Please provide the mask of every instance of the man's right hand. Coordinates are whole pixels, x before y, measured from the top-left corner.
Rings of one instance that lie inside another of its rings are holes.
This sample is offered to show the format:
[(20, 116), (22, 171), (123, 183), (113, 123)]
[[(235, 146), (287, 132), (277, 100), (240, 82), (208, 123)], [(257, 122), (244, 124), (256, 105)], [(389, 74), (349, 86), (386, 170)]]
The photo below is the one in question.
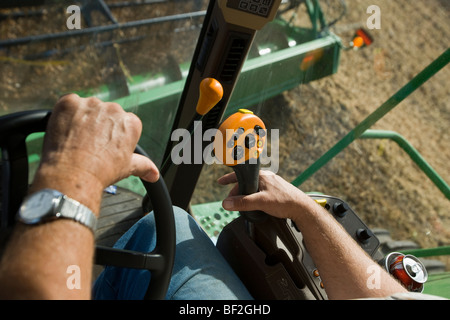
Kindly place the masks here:
[(92, 211), (98, 211), (91, 198), (101, 195), (102, 190), (108, 186), (131, 175), (135, 175), (151, 182), (155, 182), (159, 177), (159, 172), (155, 164), (149, 158), (133, 153), (140, 137), (142, 129), (142, 124), (139, 118), (132, 113), (125, 112), (121, 106), (115, 103), (103, 102), (96, 98), (82, 98), (75, 94), (64, 95), (56, 104), (48, 124), (44, 142), (41, 164), (32, 187), (31, 192), (44, 188), (50, 188), (55, 189), (91, 207)]

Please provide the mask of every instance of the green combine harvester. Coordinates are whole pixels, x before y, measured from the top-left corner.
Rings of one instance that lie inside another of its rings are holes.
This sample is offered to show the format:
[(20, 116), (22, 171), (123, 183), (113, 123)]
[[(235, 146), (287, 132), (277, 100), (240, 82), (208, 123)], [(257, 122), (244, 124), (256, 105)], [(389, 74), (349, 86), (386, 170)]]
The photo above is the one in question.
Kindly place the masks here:
[[(339, 1), (336, 17), (329, 21), (318, 0), (268, 0), (254, 1), (222, 0), (200, 1), (158, 0), (126, 1), (88, 0), (80, 1), (81, 26), (76, 26), (77, 11), (66, 11), (71, 1), (21, 1), (1, 1), (0, 23), (19, 22), (29, 19), (35, 23), (45, 18), (49, 25), (47, 12), (60, 12), (61, 18), (54, 18), (57, 30), (25, 33), (19, 28), (20, 35), (0, 40), (0, 63), (10, 63), (19, 67), (41, 65), (54, 70), (79, 53), (93, 52), (105, 60), (104, 70), (114, 70), (93, 87), (80, 87), (73, 84), (83, 76), (83, 71), (70, 82), (58, 81), (66, 92), (70, 90), (82, 96), (96, 96), (105, 101), (113, 101), (139, 116), (144, 124), (144, 130), (139, 144), (159, 167), (173, 204), (189, 211), (203, 227), (235, 269), (240, 270), (239, 261), (248, 258), (237, 255), (226, 244), (236, 237), (242, 239), (240, 255), (262, 249), (238, 227), (232, 228), (243, 217), (240, 213), (223, 210), (221, 201), (196, 204), (191, 203), (205, 160), (174, 163), (171, 154), (178, 144), (170, 135), (177, 129), (198, 130), (200, 138), (210, 129), (219, 128), (222, 121), (233, 114), (241, 112), (302, 84), (333, 75), (338, 72), (340, 56), (346, 49), (361, 49), (374, 41), (365, 29), (356, 29), (354, 38), (345, 41), (329, 30), (346, 11), (345, 1)], [(39, 96), (18, 107), (5, 97), (0, 124), (0, 146), (2, 150), (1, 175), (0, 226), (2, 244), (7, 241), (8, 234), (15, 221), (15, 215), (39, 162), (43, 133), (51, 104), (35, 82)], [(391, 139), (397, 142), (446, 197), (450, 200), (450, 187), (409, 142), (395, 132), (370, 129), (372, 125), (450, 62), (450, 49), (446, 51), (339, 141), (291, 183), (298, 187), (356, 139)], [(388, 246), (394, 242), (384, 230), (370, 230), (342, 199), (314, 193), (313, 198), (324, 205), (339, 221), (339, 208), (345, 207), (346, 221), (344, 227), (376, 261), (381, 261), (392, 251), (415, 255), (431, 267), (422, 292), (450, 298), (450, 277), (443, 264), (428, 258), (450, 254), (450, 247), (424, 248)], [(98, 247), (99, 264), (126, 265), (127, 256), (109, 249), (126, 230), (155, 205), (148, 197), (146, 187), (136, 178), (130, 177), (113, 186), (105, 194), (96, 236)], [(319, 281), (310, 274), (314, 264), (294, 227), (286, 223), (276, 227), (262, 224), (262, 232), (292, 234), (302, 254), (289, 266), (281, 259), (270, 266), (293, 280), (292, 296), (287, 297), (268, 281), (246, 282), (247, 271), (237, 272), (255, 297), (263, 299), (328, 299)], [(162, 44), (169, 35), (183, 43), (176, 53), (170, 48), (155, 48), (147, 53), (157, 60), (159, 51), (167, 50), (163, 67), (156, 62), (154, 70), (146, 67), (144, 61), (139, 72), (129, 72), (121, 48), (132, 54), (136, 45)], [(223, 86), (223, 97), (203, 114), (198, 114), (199, 87), (205, 78), (214, 78)], [(120, 22), (113, 12), (119, 12), (125, 16), (128, 10), (162, 13), (154, 16)], [(257, 268), (263, 278), (267, 274), (266, 265)], [(202, 154), (211, 141), (202, 141)], [(63, 94), (50, 88), (48, 94)], [(200, 128), (191, 129), (195, 119)], [(271, 244), (277, 250), (290, 250)], [(247, 263), (259, 263), (256, 258)], [(79, 66), (89, 65), (89, 60)]]

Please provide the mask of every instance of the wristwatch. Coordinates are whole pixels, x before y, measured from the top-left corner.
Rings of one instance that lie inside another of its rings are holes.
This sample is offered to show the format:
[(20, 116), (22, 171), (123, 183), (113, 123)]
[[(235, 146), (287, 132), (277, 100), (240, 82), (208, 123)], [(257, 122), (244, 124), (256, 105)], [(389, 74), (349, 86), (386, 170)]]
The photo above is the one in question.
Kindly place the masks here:
[(32, 225), (48, 222), (61, 218), (71, 219), (89, 228), (93, 233), (95, 230), (97, 219), (93, 212), (88, 208), (77, 201), (70, 198), (58, 191), (50, 189), (43, 189), (27, 197), (22, 204), (18, 213), (18, 220), (25, 224)]

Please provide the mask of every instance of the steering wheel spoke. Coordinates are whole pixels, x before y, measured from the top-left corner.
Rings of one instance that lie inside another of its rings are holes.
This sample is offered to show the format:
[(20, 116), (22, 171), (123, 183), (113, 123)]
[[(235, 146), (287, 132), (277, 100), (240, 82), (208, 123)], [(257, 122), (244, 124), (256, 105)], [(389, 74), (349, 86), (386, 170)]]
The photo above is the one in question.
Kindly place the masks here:
[(118, 267), (140, 269), (146, 269), (152, 271), (163, 271), (166, 267), (166, 258), (156, 250), (150, 253), (147, 253), (101, 246), (96, 246), (96, 255), (95, 259), (97, 264), (104, 265), (110, 265)]

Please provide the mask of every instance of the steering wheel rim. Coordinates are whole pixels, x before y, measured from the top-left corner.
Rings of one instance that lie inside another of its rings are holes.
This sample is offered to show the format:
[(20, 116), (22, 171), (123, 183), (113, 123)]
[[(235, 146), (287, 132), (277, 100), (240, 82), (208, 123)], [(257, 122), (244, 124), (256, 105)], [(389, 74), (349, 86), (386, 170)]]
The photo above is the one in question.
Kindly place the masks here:
[[(147, 299), (164, 299), (170, 282), (175, 256), (175, 222), (171, 197), (161, 175), (157, 182), (151, 183), (141, 180), (146, 190), (152, 204), (155, 218), (156, 231), (156, 247), (152, 252), (146, 253), (100, 246), (96, 246), (96, 264), (129, 268), (146, 269), (150, 271), (152, 275), (145, 297)], [(44, 132), (51, 114), (51, 110), (34, 110), (14, 113), (0, 117), (0, 147), (2, 152), (1, 181), (1, 189), (2, 193), (0, 214), (1, 218), (0, 223), (1, 231), (4, 232), (15, 223), (15, 216), (20, 204), (27, 193), (28, 185), (28, 158), (25, 141), (28, 135), (35, 132)], [(144, 150), (138, 145), (135, 152), (148, 157)]]

